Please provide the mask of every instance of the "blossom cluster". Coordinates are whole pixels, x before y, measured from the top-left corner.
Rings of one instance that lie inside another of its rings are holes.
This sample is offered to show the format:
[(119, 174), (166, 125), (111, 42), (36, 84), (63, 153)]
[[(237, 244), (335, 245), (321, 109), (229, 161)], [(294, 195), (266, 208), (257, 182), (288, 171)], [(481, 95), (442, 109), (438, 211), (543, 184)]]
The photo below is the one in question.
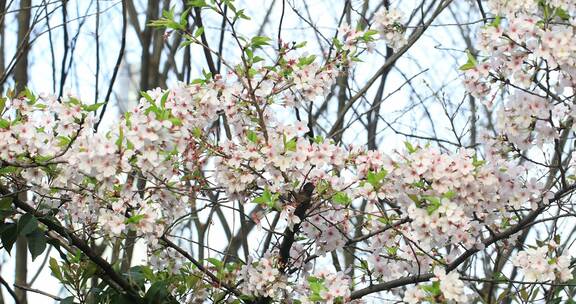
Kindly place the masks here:
[(404, 14), (401, 10), (395, 8), (389, 9), (383, 8), (378, 11), (374, 17), (375, 25), (381, 34), (381, 35), (384, 40), (392, 49), (397, 50), (406, 44), (407, 40), (405, 35)]
[(553, 254), (558, 245), (553, 241), (548, 244), (549, 245), (532, 248), (520, 251), (512, 258), (513, 265), (522, 269), (526, 281), (533, 282), (565, 282), (573, 278), (572, 272), (570, 268), (570, 257), (566, 255), (559, 255)]
[(276, 263), (273, 257), (268, 255), (260, 259), (256, 262), (250, 262), (243, 266), (240, 272), (240, 276), (242, 280), (241, 291), (245, 294), (249, 295), (276, 298), (281, 298), (286, 295), (283, 294), (287, 286), (286, 278), (284, 274), (281, 274), (274, 264)]
[[(522, 182), (516, 177), (525, 175), (526, 169), (519, 166), (514, 166), (503, 162), (485, 163), (477, 161), (471, 151), (465, 151), (452, 155), (443, 154), (433, 148), (423, 148), (403, 156), (406, 162), (398, 162), (392, 167), (388, 168), (389, 174), (376, 183), (364, 183), (362, 190), (367, 196), (397, 202), (413, 221), (400, 227), (395, 231), (391, 230), (374, 237), (372, 248), (376, 256), (381, 253), (380, 249), (398, 246), (404, 247), (395, 254), (403, 253), (405, 259), (411, 260), (409, 245), (416, 240), (421, 248), (431, 249), (453, 244), (461, 244), (468, 248), (475, 246), (482, 239), (483, 225), (500, 226), (503, 219), (509, 216), (500, 211), (507, 206), (517, 208), (542, 198), (541, 185), (533, 181)], [(401, 262), (380, 258), (373, 258), (376, 269), (395, 269)], [(375, 230), (383, 224), (375, 223)], [(392, 277), (399, 277), (404, 273), (400, 272)], [(401, 239), (409, 242), (402, 245)], [(385, 181), (394, 181), (388, 185)], [(395, 272), (386, 271), (387, 275)]]
[(466, 293), (465, 283), (459, 278), (458, 272), (454, 271), (447, 274), (444, 268), (436, 267), (434, 270), (434, 278), (432, 278), (433, 285), (429, 286), (417, 285), (409, 287), (405, 292), (403, 299), (404, 303), (418, 303), (429, 302), (434, 303), (438, 297), (440, 297), (450, 303), (470, 303), (470, 297)]
[(469, 54), (468, 62), (460, 68), (464, 71), (464, 85), (471, 95), (481, 100), (489, 107), (495, 107), (500, 91), (505, 98), (497, 109), (497, 130), (511, 143), (521, 150), (554, 142), (564, 128), (569, 127), (574, 117), (570, 99), (576, 85), (576, 56), (575, 33), (572, 15), (575, 5), (575, 1), (511, 1), (493, 0), (488, 2), (491, 11), (495, 16), (493, 21), (481, 28), (477, 44), (478, 54)]
[(319, 302), (328, 304), (337, 303), (343, 303), (352, 302), (349, 300), (350, 292), (350, 278), (342, 272), (333, 273), (329, 271), (320, 271), (311, 276), (308, 277), (304, 284), (303, 284), (297, 288), (297, 292), (304, 295), (301, 302), (304, 304), (310, 304)]

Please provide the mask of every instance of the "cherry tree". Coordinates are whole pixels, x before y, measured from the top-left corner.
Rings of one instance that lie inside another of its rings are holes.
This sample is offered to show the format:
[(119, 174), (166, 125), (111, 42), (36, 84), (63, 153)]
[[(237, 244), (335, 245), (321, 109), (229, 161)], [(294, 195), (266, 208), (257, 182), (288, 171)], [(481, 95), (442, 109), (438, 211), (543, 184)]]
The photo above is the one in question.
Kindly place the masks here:
[[(572, 161), (576, 54), (574, 23), (576, 0), (493, 0), (458, 4), (464, 7), (478, 7), (482, 14), (481, 24), (459, 71), (465, 91), (495, 114), (488, 117), (490, 125), (472, 145), (441, 146), (438, 138), (411, 138), (401, 147), (385, 149), (359, 143), (344, 143), (341, 136), (350, 110), (401, 55), (405, 54), (455, 0), (423, 2), (410, 14), (387, 3), (374, 12), (372, 20), (343, 21), (324, 53), (312, 54), (304, 41), (284, 41), (280, 28), (276, 37), (241, 35), (237, 24), (251, 22), (245, 11), (230, 0), (190, 1), (179, 13), (172, 9), (148, 25), (168, 35), (180, 34), (185, 44), (198, 46), (208, 58), (217, 57), (221, 69), (211, 62), (201, 78), (166, 89), (158, 88), (143, 92), (138, 104), (108, 129), (99, 128), (105, 103), (85, 102), (71, 94), (59, 98), (26, 90), (8, 92), (0, 102), (0, 209), (3, 221), (0, 227), (3, 250), (10, 251), (18, 235), (26, 237), (32, 258), (42, 255), (50, 244), (61, 258), (50, 257), (49, 269), (68, 294), (62, 303), (374, 303), (386, 300), (411, 303), (571, 302), (575, 294), (571, 251), (574, 235), (563, 231), (574, 215), (571, 196), (576, 187)], [(323, 126), (309, 109), (318, 100), (328, 100), (330, 89), (370, 53), (386, 50), (387, 61), (362, 87), (345, 98), (338, 114), (325, 119), (331, 123)], [(235, 46), (233, 61), (208, 44), (200, 12), (219, 15)], [(133, 264), (125, 258), (128, 248), (141, 250), (142, 263)], [(188, 15), (195, 12), (195, 30), (190, 30)]]

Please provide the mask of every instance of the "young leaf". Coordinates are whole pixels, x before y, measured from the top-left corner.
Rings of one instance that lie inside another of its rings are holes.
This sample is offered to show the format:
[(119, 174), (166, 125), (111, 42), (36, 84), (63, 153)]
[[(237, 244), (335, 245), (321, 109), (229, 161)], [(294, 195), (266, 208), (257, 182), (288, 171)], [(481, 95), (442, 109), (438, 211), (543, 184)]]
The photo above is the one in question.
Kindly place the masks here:
[(408, 152), (411, 154), (417, 151), (417, 147), (416, 149), (410, 142), (406, 141), (405, 140), (404, 144)]
[(195, 30), (194, 35), (194, 37), (197, 38), (201, 36), (204, 32), (204, 27), (199, 27)]
[(63, 280), (63, 276), (58, 263), (55, 258), (53, 258), (51, 257), (49, 261), (49, 267), (51, 271), (53, 276), (57, 278), (58, 280), (62, 282)]
[(251, 39), (251, 43), (252, 47), (257, 48), (259, 48), (265, 45), (269, 45), (269, 40), (270, 42), (271, 38), (264, 36), (256, 36)]
[(257, 133), (251, 130), (248, 130), (247, 133), (247, 140), (252, 141), (250, 142), (257, 143), (258, 141), (258, 137)]
[(332, 199), (335, 203), (343, 205), (347, 205), (351, 203), (352, 200), (351, 200), (345, 192), (336, 192), (338, 193), (334, 194)]
[(97, 111), (101, 106), (105, 104), (106, 103), (94, 103), (96, 104), (88, 105), (83, 105), (82, 107), (85, 111), (92, 112)]
[(6, 129), (10, 127), (10, 121), (9, 121), (5, 119), (1, 119), (0, 117), (0, 129)]
[(208, 6), (205, 0), (189, 0), (188, 3), (189, 6), (194, 7), (203, 7)]
[(458, 69), (463, 71), (475, 68), (478, 63), (477, 61), (469, 50), (466, 51), (466, 52), (468, 60), (465, 64), (459, 67), (460, 68)]
[(0, 113), (1, 115), (5, 107), (6, 102), (6, 98), (5, 97), (1, 97), (3, 98), (0, 98)]

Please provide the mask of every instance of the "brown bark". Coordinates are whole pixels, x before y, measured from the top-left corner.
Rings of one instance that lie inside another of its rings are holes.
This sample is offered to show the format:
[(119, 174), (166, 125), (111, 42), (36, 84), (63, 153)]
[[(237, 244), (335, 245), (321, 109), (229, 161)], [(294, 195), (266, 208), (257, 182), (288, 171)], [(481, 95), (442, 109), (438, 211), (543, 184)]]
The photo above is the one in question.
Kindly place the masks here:
[[(18, 45), (22, 47), (22, 55), (16, 64), (14, 72), (14, 79), (16, 84), (15, 88), (17, 93), (18, 92), (22, 91), (26, 86), (28, 82), (28, 49), (30, 29), (31, 9), (31, 0), (20, 0), (20, 11), (18, 17)], [(27, 244), (26, 238), (23, 236), (19, 236), (16, 242), (15, 267), (15, 284), (23, 286), (27, 286), (28, 259)], [(25, 290), (21, 289), (16, 289), (15, 292), (20, 304), (27, 304), (27, 295)], [(26, 192), (22, 192), (19, 196), (20, 200), (26, 201)]]
[(18, 17), (18, 45), (23, 46), (22, 55), (19, 59), (14, 70), (14, 79), (16, 83), (16, 91), (18, 92), (24, 89), (27, 84), (28, 80), (28, 47), (30, 30), (31, 10), (31, 0), (20, 0), (20, 11)]
[[(5, 70), (5, 52), (4, 54), (5, 48), (5, 17), (4, 17), (6, 13), (6, 0), (0, 0), (0, 14), (2, 17), (0, 17), (0, 74), (3, 74)], [(3, 85), (1, 83), (0, 85), (0, 94), (2, 94), (4, 89)], [(0, 300), (2, 298), (0, 293)]]

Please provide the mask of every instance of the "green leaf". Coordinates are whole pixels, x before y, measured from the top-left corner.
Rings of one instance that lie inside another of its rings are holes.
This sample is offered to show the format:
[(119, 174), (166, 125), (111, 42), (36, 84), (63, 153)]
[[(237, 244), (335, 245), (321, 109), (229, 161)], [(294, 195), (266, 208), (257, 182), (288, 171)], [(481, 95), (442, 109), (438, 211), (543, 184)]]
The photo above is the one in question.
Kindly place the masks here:
[(397, 253), (399, 248), (397, 247), (388, 247), (386, 248), (388, 253), (388, 254), (392, 256), (396, 256)]
[[(534, 291), (533, 289), (532, 295), (530, 299), (529, 303), (535, 303), (538, 301), (535, 301), (536, 297), (537, 297), (540, 290), (541, 289), (535, 289)], [(565, 304), (568, 303), (570, 302), (565, 302)]]
[(426, 209), (427, 209), (428, 214), (430, 215), (436, 211), (441, 205), (441, 201), (439, 198), (432, 196), (422, 196), (422, 198), (429, 202), (429, 204)]
[(529, 300), (529, 294), (527, 290), (525, 289), (527, 288), (522, 288), (520, 291), (520, 295), (522, 299), (526, 302)]
[(429, 293), (433, 296), (438, 296), (442, 293), (441, 292), (438, 280), (435, 282), (434, 282), (430, 285), (424, 285), (420, 287), (423, 290)]
[(257, 133), (251, 130), (248, 130), (247, 133), (247, 140), (248, 140), (254, 143), (258, 143), (258, 137)]
[(323, 299), (320, 295), (321, 292), (327, 288), (324, 285), (324, 279), (311, 276), (310, 275), (307, 279), (310, 290), (312, 292), (308, 298), (312, 301), (322, 301)]
[(82, 104), (80, 100), (74, 97), (69, 97), (69, 103), (73, 105), (80, 105)]
[(464, 64), (459, 67), (459, 70), (464, 71), (469, 70), (475, 68), (475, 65), (471, 63), (468, 62)]
[(411, 154), (417, 151), (418, 149), (413, 146), (410, 142), (406, 141), (405, 140), (404, 144), (408, 152)]
[(57, 278), (58, 280), (62, 282), (63, 280), (63, 276), (58, 263), (55, 258), (51, 257), (49, 261), (49, 267), (51, 271), (53, 276)]
[(509, 297), (510, 294), (509, 289), (506, 289), (502, 291), (498, 297), (496, 303), (502, 303), (505, 299)]
[(309, 276), (307, 280), (309, 284), (310, 288), (314, 293), (318, 293), (324, 289), (323, 282), (324, 284), (324, 279), (315, 277), (313, 276)]
[(170, 117), (172, 118), (167, 119), (171, 122), (173, 126), (182, 126), (183, 124), (181, 119), (174, 117)]
[(189, 7), (181, 14), (180, 19), (180, 25), (184, 28), (185, 28), (188, 22), (187, 21), (189, 13), (191, 9), (191, 7)]
[(0, 100), (0, 113), (1, 115), (5, 107), (6, 101), (6, 97), (1, 97)]
[(7, 174), (16, 172), (18, 168), (13, 166), (8, 166), (0, 168), (0, 174)]
[(375, 188), (379, 187), (380, 182), (387, 176), (387, 171), (383, 169), (381, 171), (377, 172), (375, 172), (369, 171), (366, 177), (366, 181), (372, 185)]
[(128, 277), (129, 282), (137, 286), (141, 289), (144, 290), (146, 281), (146, 276), (145, 272), (147, 272), (146, 266), (135, 266), (130, 268), (126, 274), (127, 278)]
[(5, 119), (0, 119), (0, 129), (8, 129), (10, 126), (10, 121), (9, 121)]
[(190, 0), (189, 2), (188, 0), (188, 5), (192, 7), (203, 7), (208, 6), (205, 0)]
[(164, 109), (165, 109), (165, 105), (170, 92), (171, 91), (167, 91), (162, 95), (160, 105), (161, 103), (161, 108)]
[(145, 91), (141, 91), (141, 94), (150, 104), (155, 106), (155, 102), (153, 98), (146, 92)]
[(247, 59), (252, 59), (254, 55), (254, 52), (250, 49), (245, 49), (245, 51), (244, 51), (246, 55), (249, 58)]
[(73, 304), (74, 302), (74, 298), (75, 300), (74, 296), (70, 296), (65, 298), (60, 301), (60, 304)]
[(284, 150), (285, 151), (290, 151), (295, 152), (296, 150), (297, 145), (295, 137), (290, 140), (287, 140), (287, 138), (285, 134), (283, 134)]
[(9, 254), (11, 250), (13, 245), (16, 240), (18, 235), (17, 224), (13, 223), (6, 223), (0, 226), (0, 237), (2, 241), (2, 244)]
[(82, 107), (85, 111), (92, 112), (97, 111), (101, 106), (105, 104), (106, 103), (94, 103), (96, 104), (88, 105), (83, 105)]
[(134, 302), (133, 298), (132, 298), (125, 294), (119, 293), (114, 293), (111, 297), (110, 304), (133, 304)]
[(213, 258), (207, 258), (206, 261), (207, 261), (213, 265), (218, 269), (222, 269), (223, 263), (223, 262), (217, 259)]
[(332, 201), (338, 204), (345, 205), (346, 205), (350, 204), (352, 200), (351, 200), (345, 192), (338, 192), (332, 196)]
[(198, 27), (195, 31), (193, 36), (196, 38), (200, 37), (204, 32), (204, 27)]
[(58, 136), (57, 139), (58, 141), (57, 146), (63, 148), (64, 148), (70, 145), (71, 141), (71, 139), (69, 137), (65, 136)]
[(339, 50), (342, 48), (342, 44), (338, 38), (334, 37), (332, 40), (332, 42), (338, 51)]
[(269, 45), (269, 40), (270, 42), (271, 38), (264, 36), (256, 36), (251, 39), (251, 46), (255, 48), (260, 48), (260, 47), (265, 45)]
[(456, 193), (453, 191), (449, 191), (445, 193), (444, 192), (443, 197), (450, 200), (451, 199), (455, 197)]
[(205, 79), (205, 80), (204, 84), (205, 83), (211, 80), (213, 75), (212, 74), (211, 72), (208, 72), (203, 69), (202, 72), (203, 75)]
[(158, 282), (156, 282), (152, 284), (146, 293), (144, 297), (145, 303), (149, 304), (166, 303), (167, 303), (166, 299), (168, 298), (169, 294), (168, 288), (166, 283), (162, 281)]
[(494, 27), (499, 27), (501, 22), (501, 17), (497, 15), (493, 21), (489, 24), (487, 25)]
[(372, 40), (373, 38), (372, 36), (377, 34), (380, 32), (376, 30), (369, 30), (364, 33), (363, 38), (366, 40)]
[(195, 127), (192, 131), (193, 134), (196, 138), (200, 138), (202, 136), (202, 132), (203, 132), (201, 128), (197, 127)]
[(37, 257), (43, 253), (46, 248), (47, 240), (44, 234), (40, 229), (36, 229), (31, 233), (26, 236), (28, 243), (28, 248), (33, 260)]
[(244, 14), (244, 9), (242, 9), (237, 11), (235, 16), (234, 19), (234, 23), (237, 19), (241, 18), (239, 19), (251, 20), (251, 18)]
[(299, 60), (297, 65), (300, 67), (306, 66), (312, 63), (313, 63), (316, 58), (316, 56), (314, 55), (309, 55), (311, 56), (307, 56), (299, 58)]
[(556, 234), (554, 237), (554, 241), (558, 244), (562, 243), (561, 242), (561, 236), (560, 234)]
[(134, 215), (129, 218), (126, 220), (126, 224), (137, 224), (146, 216), (142, 214), (137, 214), (139, 215)]
[(38, 222), (36, 218), (31, 214), (27, 213), (23, 215), (19, 218), (18, 225), (18, 234), (21, 235), (26, 235), (32, 232), (38, 228)]
[(465, 64), (459, 67), (460, 68), (458, 69), (463, 71), (475, 68), (478, 63), (477, 61), (469, 50), (466, 50), (466, 52), (468, 60)]
[(301, 48), (305, 46), (306, 46), (307, 42), (308, 41), (303, 41), (305, 42), (301, 42), (295, 45), (294, 46), (295, 49)]
[(122, 145), (124, 138), (124, 132), (122, 126), (119, 126), (119, 134), (117, 140), (115, 142), (118, 148), (118, 150), (121, 150)]
[(33, 93), (28, 87), (26, 87), (24, 93), (24, 94), (28, 100), (28, 104), (30, 105), (34, 105), (36, 102), (37, 98)]
[(267, 187), (262, 194), (261, 196), (257, 197), (254, 199), (254, 203), (255, 203), (268, 206), (272, 208), (276, 208), (276, 203), (279, 197), (279, 194), (275, 193), (273, 194)]
[(485, 164), (486, 161), (484, 160), (478, 160), (476, 155), (474, 155), (472, 159), (473, 161), (472, 163), (475, 168), (476, 166), (476, 168), (481, 166)]
[(34, 161), (38, 163), (44, 163), (54, 158), (52, 157), (54, 156), (46, 155), (39, 155), (34, 157)]
[(559, 17), (561, 19), (565, 21), (570, 20), (570, 16), (567, 11), (561, 8), (555, 8), (555, 15)]
[(10, 197), (5, 197), (1, 199), (0, 200), (0, 210), (11, 210), (12, 208), (12, 202), (14, 200)]

